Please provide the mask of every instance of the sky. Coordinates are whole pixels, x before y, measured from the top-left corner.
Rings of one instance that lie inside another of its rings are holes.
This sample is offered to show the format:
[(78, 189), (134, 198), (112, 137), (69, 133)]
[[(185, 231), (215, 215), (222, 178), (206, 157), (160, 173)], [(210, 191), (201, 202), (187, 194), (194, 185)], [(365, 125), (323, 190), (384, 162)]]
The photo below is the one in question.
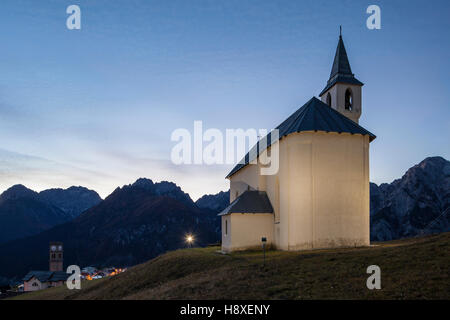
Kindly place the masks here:
[[(0, 6), (0, 192), (15, 184), (23, 184), (35, 190), (80, 185), (94, 189), (104, 198), (119, 186), (132, 183), (139, 177), (175, 182), (195, 200), (202, 195), (229, 189), (225, 177), (233, 165), (174, 165), (169, 157), (175, 144), (170, 138), (174, 129), (185, 128), (193, 132), (194, 121), (202, 120), (204, 129), (274, 128), (312, 97), (318, 95), (328, 80), (338, 40), (340, 25), (352, 69), (356, 77), (364, 83), (361, 125), (378, 136), (370, 145), (370, 179), (376, 183), (390, 182), (402, 176), (407, 169), (430, 156), (441, 156), (450, 160), (450, 36), (450, 1), (337, 1), (311, 0), (297, 1), (229, 0), (225, 1), (75, 0), (2, 0)], [(67, 7), (75, 4), (81, 8), (81, 30), (70, 30), (66, 27)], [(368, 30), (366, 8), (373, 3), (381, 8), (381, 30)]]

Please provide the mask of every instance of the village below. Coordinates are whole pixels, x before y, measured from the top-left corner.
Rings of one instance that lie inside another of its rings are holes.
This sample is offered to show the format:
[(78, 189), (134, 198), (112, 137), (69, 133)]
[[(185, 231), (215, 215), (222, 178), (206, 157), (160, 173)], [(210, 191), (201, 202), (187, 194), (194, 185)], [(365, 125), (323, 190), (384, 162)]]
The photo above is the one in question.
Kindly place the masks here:
[[(450, 232), (438, 235), (375, 243), (371, 248), (350, 248), (315, 250), (292, 252), (270, 250), (266, 252), (265, 263), (262, 250), (256, 250), (222, 254), (219, 247), (189, 248), (169, 252), (147, 262), (132, 267), (120, 274), (90, 281), (86, 280), (81, 281), (81, 290), (69, 290), (65, 285), (13, 296), (13, 300), (194, 300), (233, 300), (338, 299), (396, 300), (415, 299), (450, 299), (448, 272), (449, 259), (446, 249), (450, 244)], [(367, 279), (366, 266), (377, 262), (382, 269), (381, 290), (369, 290), (366, 286)], [(231, 273), (235, 275), (234, 281), (225, 281)], [(407, 265), (409, 272), (404, 272)]]
[[(63, 270), (63, 244), (54, 242), (49, 245), (49, 271), (31, 271), (22, 279), (23, 283), (2, 287), (3, 291), (0, 290), (0, 299), (2, 299), (19, 295), (23, 293), (38, 291), (55, 287), (65, 286), (73, 272)], [(126, 267), (117, 268), (115, 267), (107, 267), (99, 268), (92, 266), (88, 266), (81, 269), (79, 275), (76, 277), (81, 281), (89, 281), (101, 279), (117, 275), (126, 271)]]

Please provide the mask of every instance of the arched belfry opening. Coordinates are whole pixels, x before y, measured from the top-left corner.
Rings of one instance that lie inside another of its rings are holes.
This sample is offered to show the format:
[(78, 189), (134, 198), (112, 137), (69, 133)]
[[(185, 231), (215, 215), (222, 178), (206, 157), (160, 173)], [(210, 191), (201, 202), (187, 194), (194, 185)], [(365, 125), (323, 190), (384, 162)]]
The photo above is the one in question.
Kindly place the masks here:
[(345, 92), (345, 109), (349, 111), (352, 111), (353, 107), (353, 97), (352, 90), (349, 88), (347, 88)]
[(342, 36), (342, 32), (340, 31), (339, 39), (329, 79), (325, 87), (319, 95), (323, 103), (326, 104), (355, 122), (358, 123), (362, 110), (362, 89), (363, 83), (356, 79), (352, 71)]

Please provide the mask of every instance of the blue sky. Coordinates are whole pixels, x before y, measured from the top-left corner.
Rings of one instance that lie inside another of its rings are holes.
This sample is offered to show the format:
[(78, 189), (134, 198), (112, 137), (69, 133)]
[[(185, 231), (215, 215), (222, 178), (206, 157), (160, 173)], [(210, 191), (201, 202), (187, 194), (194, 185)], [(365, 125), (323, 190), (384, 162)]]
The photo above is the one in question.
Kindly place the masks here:
[[(240, 1), (58, 0), (1, 0), (0, 9), (0, 192), (18, 182), (36, 190), (74, 185), (83, 185), (96, 190), (104, 197), (118, 186), (130, 183), (139, 177), (174, 181), (194, 198), (227, 189), (229, 184), (224, 178), (231, 165), (201, 166), (175, 166), (170, 161), (170, 152), (175, 143), (170, 141), (171, 132), (179, 127), (192, 130), (194, 120), (202, 120), (204, 128), (273, 128), (313, 96), (318, 96), (328, 79), (338, 39), (339, 25), (343, 25), (343, 36), (353, 73), (363, 83), (363, 113), (359, 123), (379, 137), (370, 145), (371, 182), (389, 182), (403, 175), (405, 170), (429, 156), (439, 155), (450, 159), (450, 91), (450, 3), (446, 1)], [(80, 5), (82, 14), (82, 30), (66, 29), (66, 8), (73, 4)], [(371, 3), (381, 6), (381, 30), (366, 29), (366, 9)]]

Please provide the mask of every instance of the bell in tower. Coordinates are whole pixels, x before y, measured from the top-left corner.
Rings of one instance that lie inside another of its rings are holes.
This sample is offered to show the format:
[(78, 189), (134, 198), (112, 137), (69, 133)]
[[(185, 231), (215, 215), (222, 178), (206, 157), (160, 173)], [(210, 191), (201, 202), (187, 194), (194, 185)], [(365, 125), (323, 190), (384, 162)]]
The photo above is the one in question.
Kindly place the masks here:
[(339, 40), (330, 76), (326, 86), (320, 94), (321, 100), (331, 107), (355, 122), (358, 123), (362, 110), (362, 94), (361, 94), (363, 83), (356, 79), (353, 74), (350, 65), (342, 37), (342, 32), (340, 32)]
[(63, 271), (63, 243), (61, 242), (51, 242), (49, 248), (49, 270), (53, 272), (58, 271)]

